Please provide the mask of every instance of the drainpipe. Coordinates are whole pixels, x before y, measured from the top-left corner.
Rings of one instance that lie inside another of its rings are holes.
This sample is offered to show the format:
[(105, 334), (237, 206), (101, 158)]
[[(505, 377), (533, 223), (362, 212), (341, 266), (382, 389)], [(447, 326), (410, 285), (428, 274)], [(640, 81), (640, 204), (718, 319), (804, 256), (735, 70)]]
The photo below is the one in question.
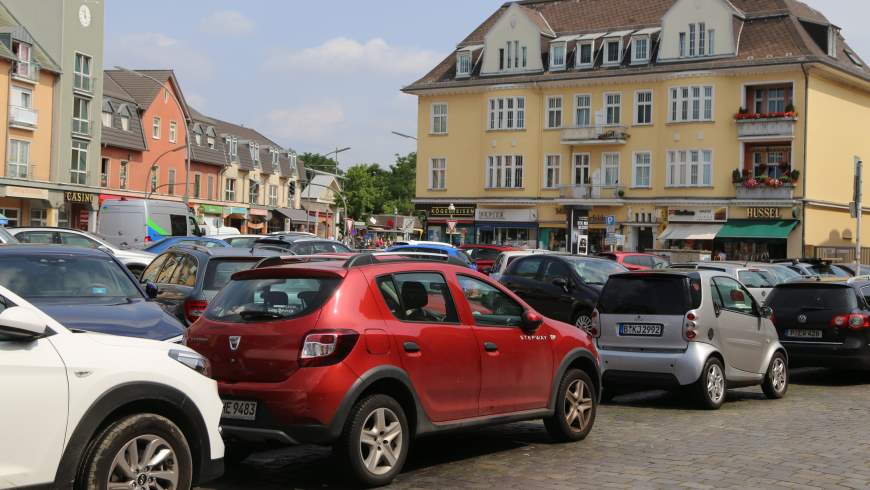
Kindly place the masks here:
[(801, 68), (804, 74), (804, 138), (803, 143), (804, 165), (803, 172), (802, 195), (803, 195), (801, 209), (801, 256), (805, 255), (806, 247), (806, 216), (807, 194), (807, 184), (809, 173), (808, 157), (807, 153), (808, 145), (808, 133), (809, 111), (808, 99), (809, 85), (809, 73), (806, 64), (802, 63)]

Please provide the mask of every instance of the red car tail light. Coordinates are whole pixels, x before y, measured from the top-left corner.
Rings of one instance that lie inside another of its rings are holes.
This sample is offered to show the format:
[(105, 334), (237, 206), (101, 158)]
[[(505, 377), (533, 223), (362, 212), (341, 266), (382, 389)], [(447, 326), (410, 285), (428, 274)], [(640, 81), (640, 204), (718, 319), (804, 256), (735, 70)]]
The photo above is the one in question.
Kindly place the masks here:
[(842, 327), (846, 326), (849, 320), (849, 314), (843, 314), (834, 316), (831, 320), (831, 326), (836, 327)]
[(600, 335), (600, 325), (599, 312), (595, 308), (591, 314), (591, 325), (588, 332), (590, 336), (597, 339)]
[(864, 314), (860, 314), (854, 313), (849, 315), (847, 323), (850, 328), (855, 330), (870, 327), (870, 316)]
[(685, 339), (689, 341), (693, 341), (697, 336), (697, 325), (695, 322), (696, 318), (697, 318), (693, 311), (689, 311), (686, 316), (685, 327)]
[(204, 300), (193, 300), (189, 299), (185, 301), (185, 316), (188, 321), (192, 323), (199, 319), (204, 313), (208, 306), (208, 301)]
[(359, 334), (351, 330), (326, 330), (312, 332), (305, 336), (300, 354), (300, 366), (305, 367), (313, 367), (333, 365), (343, 360), (351, 351), (359, 338)]

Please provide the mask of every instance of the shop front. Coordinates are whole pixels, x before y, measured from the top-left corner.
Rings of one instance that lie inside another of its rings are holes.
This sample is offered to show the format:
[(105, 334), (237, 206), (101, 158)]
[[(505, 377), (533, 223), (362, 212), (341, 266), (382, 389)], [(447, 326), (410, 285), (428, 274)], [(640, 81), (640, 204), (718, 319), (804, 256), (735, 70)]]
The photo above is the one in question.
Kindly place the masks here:
[(476, 203), (454, 203), (452, 209), (450, 204), (417, 204), (415, 208), (418, 214), (425, 214), (425, 240), (458, 244), (474, 243), (475, 238), (475, 219)]
[(308, 216), (307, 212), (301, 209), (283, 208), (275, 208), (269, 212), (268, 228), (269, 232), (288, 231), (304, 231), (308, 221)]
[[(611, 247), (607, 240), (609, 225), (615, 234), (619, 221), (618, 208), (598, 208), (592, 209), (588, 207), (576, 206), (569, 209), (568, 213), (570, 230), (570, 253), (585, 255), (590, 255), (609, 250)], [(613, 216), (613, 224), (608, 225), (608, 218)]]
[(98, 195), (90, 193), (82, 192), (69, 191), (64, 193), (64, 203), (59, 209), (58, 222), (58, 226), (76, 229), (84, 231), (94, 231), (96, 228), (96, 216), (98, 208)]
[(205, 204), (200, 204), (196, 206), (196, 214), (200, 222), (198, 223), (206, 225), (207, 229), (217, 231), (220, 227), (224, 226), (223, 221), (223, 207), (221, 206)]
[(248, 208), (244, 207), (223, 207), (223, 212), (224, 226), (236, 228), (243, 234), (247, 234)]
[(724, 252), (724, 256), (730, 260), (765, 261), (777, 259), (784, 259), (789, 257), (789, 239), (799, 240), (794, 231), (799, 223), (792, 215), (790, 207), (750, 207), (732, 214), (742, 214), (745, 218), (729, 219), (717, 234), (714, 241), (714, 249), (718, 252)]
[(481, 244), (510, 246), (520, 248), (538, 248), (538, 212), (536, 207), (524, 208), (491, 208), (477, 207), (475, 215), (475, 232), (474, 243)]
[(329, 204), (315, 201), (303, 201), (302, 206), (308, 214), (307, 231), (324, 238), (332, 238), (334, 214)]
[(248, 212), (249, 218), (247, 225), (248, 233), (253, 234), (267, 234), (267, 221), (269, 213), (266, 209), (250, 208)]
[(673, 261), (707, 260), (712, 258), (714, 250), (714, 240), (728, 219), (728, 208), (724, 206), (714, 207), (670, 207), (667, 211), (667, 226), (658, 238), (663, 248), (671, 256)]
[(57, 210), (65, 205), (63, 192), (36, 188), (17, 186), (0, 186), (0, 212), (8, 221), (8, 226), (57, 226)]

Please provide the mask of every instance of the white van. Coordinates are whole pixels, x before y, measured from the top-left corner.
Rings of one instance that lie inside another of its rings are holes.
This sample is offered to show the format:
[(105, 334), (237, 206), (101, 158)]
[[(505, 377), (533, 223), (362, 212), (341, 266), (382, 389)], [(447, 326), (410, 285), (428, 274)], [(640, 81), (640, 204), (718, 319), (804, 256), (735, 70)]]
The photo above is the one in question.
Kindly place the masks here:
[(121, 247), (140, 248), (169, 236), (201, 236), (205, 234), (197, 223), (195, 218), (187, 206), (179, 202), (152, 200), (114, 200), (104, 202), (100, 208), (98, 219), (98, 234), (113, 244)]

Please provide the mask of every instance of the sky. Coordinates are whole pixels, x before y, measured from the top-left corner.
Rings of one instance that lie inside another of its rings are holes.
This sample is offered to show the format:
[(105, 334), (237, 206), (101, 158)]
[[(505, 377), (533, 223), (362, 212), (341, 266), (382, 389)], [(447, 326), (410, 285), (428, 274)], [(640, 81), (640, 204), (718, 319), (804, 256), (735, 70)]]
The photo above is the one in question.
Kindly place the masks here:
[[(307, 0), (147, 0), (113, 0), (106, 2), (105, 68), (173, 68), (188, 103), (207, 115), (257, 129), (280, 144), (299, 152), (326, 153), (350, 146), (338, 157), (342, 168), (359, 163), (377, 163), (385, 166), (394, 162), (394, 155), (415, 151), (416, 142), (390, 133), (416, 134), (417, 108), (416, 97), (399, 92), (402, 87), (415, 81), (441, 61), (465, 37), (504, 2), (496, 0)], [(866, 60), (870, 60), (870, 32), (865, 25), (870, 15), (870, 0), (804, 0), (842, 28), (847, 41)]]

